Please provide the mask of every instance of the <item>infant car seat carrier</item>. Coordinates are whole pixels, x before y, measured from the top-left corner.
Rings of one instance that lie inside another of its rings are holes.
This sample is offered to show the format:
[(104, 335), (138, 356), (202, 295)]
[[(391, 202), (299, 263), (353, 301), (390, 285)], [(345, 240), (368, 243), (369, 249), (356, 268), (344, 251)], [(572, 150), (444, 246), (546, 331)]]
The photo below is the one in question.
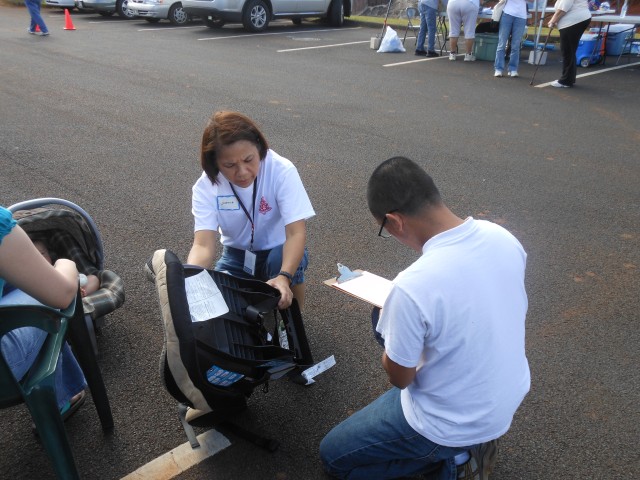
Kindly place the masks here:
[(160, 374), (167, 390), (179, 403), (179, 415), (192, 446), (197, 444), (191, 425), (198, 426), (210, 425), (246, 408), (246, 399), (258, 385), (266, 385), (269, 380), (287, 376), (295, 380), (300, 378), (300, 371), (313, 364), (298, 305), (295, 301), (289, 309), (276, 310), (280, 296), (278, 290), (261, 281), (241, 279), (225, 273), (207, 270), (219, 289), (229, 309), (228, 313), (200, 322), (192, 321), (185, 288), (185, 278), (203, 272), (203, 267), (183, 265), (175, 254), (167, 250), (157, 250), (146, 266), (147, 274), (155, 283), (159, 298), (165, 337), (160, 362)]
[(88, 275), (96, 275), (99, 280), (99, 289), (83, 298), (84, 319), (87, 326), (94, 351), (97, 355), (98, 350), (96, 332), (105, 325), (105, 316), (123, 305), (125, 300), (124, 281), (113, 271), (104, 269), (104, 252), (102, 238), (97, 226), (89, 214), (79, 206), (67, 200), (58, 198), (39, 198), (21, 202), (8, 207), (19, 224), (32, 239), (45, 241), (53, 257), (68, 258), (75, 262), (79, 272)]

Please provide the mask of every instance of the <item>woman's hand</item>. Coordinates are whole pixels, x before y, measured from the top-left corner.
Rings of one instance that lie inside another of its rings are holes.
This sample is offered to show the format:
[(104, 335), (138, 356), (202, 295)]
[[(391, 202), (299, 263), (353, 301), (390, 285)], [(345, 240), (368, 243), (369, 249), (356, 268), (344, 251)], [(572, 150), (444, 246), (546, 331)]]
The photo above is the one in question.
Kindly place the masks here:
[(555, 12), (549, 21), (547, 25), (551, 30), (556, 27), (557, 27), (558, 23), (558, 22), (566, 13), (565, 11), (561, 10), (556, 10)]
[(292, 304), (293, 294), (290, 287), (290, 282), (288, 278), (279, 274), (278, 276), (267, 281), (266, 283), (277, 289), (281, 293), (281, 298), (278, 304), (278, 309), (286, 309)]
[[(302, 220), (285, 225), (286, 236), (286, 240), (283, 246), (283, 257), (281, 270), (295, 275), (303, 256), (306, 240), (306, 222)], [(278, 289), (281, 294), (281, 299), (278, 305), (280, 309), (287, 308), (291, 305), (293, 297), (293, 293), (291, 289), (291, 282), (289, 278), (283, 275), (279, 275), (266, 282)], [(297, 302), (302, 305), (300, 297)]]

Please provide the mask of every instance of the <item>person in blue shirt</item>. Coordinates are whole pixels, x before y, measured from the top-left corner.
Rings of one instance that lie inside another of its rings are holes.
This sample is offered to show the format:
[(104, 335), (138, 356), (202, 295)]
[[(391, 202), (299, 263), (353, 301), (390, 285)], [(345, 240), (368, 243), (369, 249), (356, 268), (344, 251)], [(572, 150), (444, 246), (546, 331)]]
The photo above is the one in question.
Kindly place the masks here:
[[(25, 232), (16, 223), (9, 210), (0, 206), (0, 297), (6, 281), (46, 305), (56, 308), (66, 308), (74, 298), (78, 290), (78, 272), (73, 261), (66, 259), (58, 259), (53, 266), (41, 255)], [(37, 357), (47, 335), (44, 331), (34, 327), (26, 327), (13, 330), (2, 337), (0, 341), (0, 350), (16, 379), (21, 380), (28, 371)], [(68, 344), (65, 343), (58, 360), (55, 382), (58, 406), (65, 419), (83, 403), (85, 396), (86, 380)]]

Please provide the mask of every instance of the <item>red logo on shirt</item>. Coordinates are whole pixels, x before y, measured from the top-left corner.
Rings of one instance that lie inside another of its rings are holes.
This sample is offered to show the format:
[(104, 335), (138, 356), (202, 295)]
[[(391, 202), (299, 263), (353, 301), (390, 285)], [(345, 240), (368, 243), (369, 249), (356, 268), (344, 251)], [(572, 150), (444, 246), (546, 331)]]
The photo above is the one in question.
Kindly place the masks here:
[(259, 209), (259, 213), (264, 215), (268, 212), (272, 210), (272, 207), (270, 207), (263, 195), (261, 198)]

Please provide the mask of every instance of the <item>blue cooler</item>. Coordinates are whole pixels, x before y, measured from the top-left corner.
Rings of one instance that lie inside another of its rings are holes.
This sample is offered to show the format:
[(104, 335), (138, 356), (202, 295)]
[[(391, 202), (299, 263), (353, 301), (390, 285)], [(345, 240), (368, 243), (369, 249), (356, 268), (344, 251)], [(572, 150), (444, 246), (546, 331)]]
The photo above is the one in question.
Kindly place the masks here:
[(626, 41), (635, 35), (635, 26), (632, 24), (612, 24), (609, 28), (606, 41), (606, 54), (618, 56), (624, 53), (629, 53), (632, 41)]
[(580, 66), (585, 67), (600, 62), (603, 58), (603, 48), (604, 44), (602, 36), (601, 36), (596, 33), (584, 33), (581, 37), (578, 48), (576, 52), (576, 61)]

